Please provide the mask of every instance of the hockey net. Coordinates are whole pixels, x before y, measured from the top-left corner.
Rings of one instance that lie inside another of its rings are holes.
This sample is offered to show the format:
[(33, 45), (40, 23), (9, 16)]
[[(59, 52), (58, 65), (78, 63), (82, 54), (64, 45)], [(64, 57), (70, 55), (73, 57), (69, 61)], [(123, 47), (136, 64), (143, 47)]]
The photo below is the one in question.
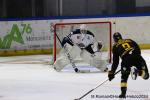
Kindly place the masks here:
[[(111, 62), (111, 45), (112, 47), (111, 38), (111, 22), (84, 22), (80, 23), (56, 23), (54, 27), (54, 52), (53, 50), (54, 57), (54, 61), (56, 61), (60, 50), (62, 49), (60, 42), (60, 41), (62, 41), (62, 39), (66, 36), (72, 31), (79, 28), (81, 24), (86, 24), (86, 25), (91, 32), (94, 33), (95, 36), (97, 41), (101, 41), (103, 45), (103, 49), (102, 47), (101, 52), (102, 59), (105, 59), (109, 61), (107, 62)], [(58, 38), (56, 37), (58, 36), (60, 40), (59, 42)], [(76, 53), (78, 52), (77, 50)], [(55, 35), (57, 34), (57, 36)]]

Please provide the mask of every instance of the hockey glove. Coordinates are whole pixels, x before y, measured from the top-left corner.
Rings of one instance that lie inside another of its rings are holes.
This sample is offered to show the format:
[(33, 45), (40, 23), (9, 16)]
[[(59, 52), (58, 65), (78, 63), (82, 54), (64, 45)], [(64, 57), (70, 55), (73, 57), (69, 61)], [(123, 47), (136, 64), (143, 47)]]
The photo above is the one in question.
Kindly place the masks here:
[(99, 41), (98, 40), (97, 51), (100, 51), (102, 48), (102, 43), (103, 42)]
[(109, 71), (108, 74), (108, 78), (110, 82), (115, 76), (114, 77), (114, 72), (113, 71)]

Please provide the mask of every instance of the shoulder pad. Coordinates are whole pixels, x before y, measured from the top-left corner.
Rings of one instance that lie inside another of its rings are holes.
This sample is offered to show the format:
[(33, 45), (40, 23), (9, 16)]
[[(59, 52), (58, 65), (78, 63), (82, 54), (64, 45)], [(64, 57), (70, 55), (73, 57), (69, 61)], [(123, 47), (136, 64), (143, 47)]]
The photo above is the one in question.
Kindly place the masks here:
[(73, 34), (79, 34), (80, 33), (80, 29), (76, 29), (76, 30), (71, 33)]
[(87, 31), (87, 34), (92, 35), (94, 37), (95, 37), (93, 33), (89, 31)]

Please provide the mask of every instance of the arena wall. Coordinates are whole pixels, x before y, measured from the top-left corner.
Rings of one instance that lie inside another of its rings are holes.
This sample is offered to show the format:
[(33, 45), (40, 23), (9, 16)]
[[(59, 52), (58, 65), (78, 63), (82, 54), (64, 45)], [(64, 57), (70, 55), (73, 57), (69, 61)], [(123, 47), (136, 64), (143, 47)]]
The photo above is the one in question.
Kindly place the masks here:
[(19, 55), (38, 54), (52, 54), (53, 50), (53, 27), (56, 23), (60, 23), (87, 22), (99, 22), (110, 21), (112, 24), (112, 33), (117, 32), (123, 33), (122, 34), (124, 38), (130, 38), (134, 40), (139, 43), (141, 48), (144, 49), (150, 49), (150, 23), (150, 16), (134, 16), (129, 17), (104, 17), (98, 18), (100, 17), (90, 18), (72, 18), (48, 19), (42, 19), (20, 20), (1, 20), (0, 23), (0, 56), (6, 56)]

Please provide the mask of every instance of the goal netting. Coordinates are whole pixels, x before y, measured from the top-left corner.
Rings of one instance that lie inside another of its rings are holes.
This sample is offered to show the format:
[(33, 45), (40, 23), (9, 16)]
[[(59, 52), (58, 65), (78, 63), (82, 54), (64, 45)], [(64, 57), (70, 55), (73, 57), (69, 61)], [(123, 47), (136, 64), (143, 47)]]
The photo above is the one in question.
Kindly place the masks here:
[[(111, 62), (111, 43), (112, 45), (111, 40), (111, 22), (84, 22), (80, 23), (56, 23), (54, 27), (54, 48), (53, 55), (54, 53), (54, 58), (53, 58), (55, 62), (58, 59), (62, 52), (60, 54), (60, 52), (62, 48), (60, 42), (61, 41), (62, 41), (64, 37), (68, 35), (71, 31), (75, 31), (74, 30), (79, 28), (81, 24), (85, 24), (92, 33), (94, 33), (95, 36), (97, 41), (101, 41), (103, 45), (103, 49), (102, 47), (100, 55), (102, 60), (108, 60), (106, 61)], [(78, 51), (73, 51), (76, 49), (71, 49), (71, 51), (68, 51), (74, 55), (78, 54)], [(95, 47), (96, 43), (94, 43), (93, 49), (95, 49)], [(57, 36), (59, 37), (60, 41), (58, 40)], [(78, 60), (81, 58), (75, 58)], [(82, 60), (86, 59), (87, 58), (83, 58)]]

